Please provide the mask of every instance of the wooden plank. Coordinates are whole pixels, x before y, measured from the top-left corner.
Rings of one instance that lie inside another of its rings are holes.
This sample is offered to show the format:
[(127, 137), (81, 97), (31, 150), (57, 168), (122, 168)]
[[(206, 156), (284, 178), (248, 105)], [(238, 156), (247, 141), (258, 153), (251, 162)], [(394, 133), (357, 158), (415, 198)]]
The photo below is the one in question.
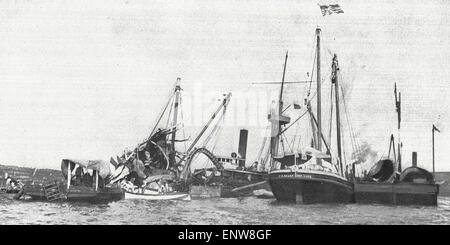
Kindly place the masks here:
[(231, 191), (233, 192), (249, 188), (260, 185), (267, 183), (267, 181), (263, 181), (259, 182), (247, 185), (232, 189)]

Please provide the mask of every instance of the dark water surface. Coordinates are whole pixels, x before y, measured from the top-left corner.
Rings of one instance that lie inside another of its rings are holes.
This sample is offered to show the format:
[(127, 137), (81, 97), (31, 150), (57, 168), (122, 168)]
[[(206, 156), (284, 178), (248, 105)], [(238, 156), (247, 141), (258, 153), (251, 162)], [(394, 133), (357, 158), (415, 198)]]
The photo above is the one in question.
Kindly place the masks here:
[(239, 198), (223, 198), (186, 201), (163, 201), (127, 200), (99, 205), (79, 203), (52, 203), (12, 200), (12, 197), (0, 196), (0, 224), (182, 224), (292, 224), (450, 224), (450, 197), (439, 197), (439, 207), (409, 207), (374, 205), (360, 205), (356, 204), (338, 205), (306, 205), (284, 204), (277, 203), (274, 199), (258, 199), (253, 197)]

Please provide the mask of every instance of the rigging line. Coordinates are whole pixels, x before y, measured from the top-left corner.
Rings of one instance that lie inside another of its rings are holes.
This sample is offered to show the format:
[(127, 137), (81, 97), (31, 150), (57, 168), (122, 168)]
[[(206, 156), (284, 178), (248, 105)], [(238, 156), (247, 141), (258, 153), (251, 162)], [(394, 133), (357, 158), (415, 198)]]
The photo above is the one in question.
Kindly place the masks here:
[(299, 143), (295, 144), (295, 140), (294, 142), (293, 145), (294, 143), (293, 147), (295, 150), (299, 150), (301, 147), (301, 141), (302, 137), (299, 132), (300, 128), (301, 130), (301, 125), (299, 125), (296, 127), (295, 134), (296, 135), (298, 135), (298, 139), (297, 142)]
[(356, 138), (356, 136), (352, 125), (349, 119), (349, 114), (347, 110), (347, 104), (345, 100), (344, 92), (342, 87), (341, 86), (341, 91), (344, 104), (345, 114), (346, 114), (347, 124), (348, 124), (351, 137), (352, 141), (353, 139), (352, 145), (354, 145), (356, 151), (359, 152), (361, 151), (361, 148)]
[[(351, 141), (352, 146), (354, 151), (357, 152), (361, 151), (360, 147), (357, 141), (356, 136), (354, 132), (353, 128), (348, 117), (347, 112), (346, 113), (346, 117), (347, 123), (349, 126), (349, 130)], [(346, 108), (345, 105), (344, 108)]]
[(158, 119), (154, 125), (154, 126), (150, 134), (144, 142), (144, 143), (151, 139), (152, 136), (162, 119), (164, 115), (165, 111), (166, 113), (167, 108), (172, 100), (174, 96), (174, 94), (172, 94), (172, 95), (169, 99), (162, 111)]
[[(314, 91), (313, 95), (310, 98), (309, 94), (306, 99), (307, 102), (311, 102), (317, 94), (317, 91)], [(320, 80), (322, 80), (321, 83), (323, 85), (326, 79), (327, 80), (329, 79), (329, 77), (324, 77)], [(331, 72), (331, 67), (329, 67), (327, 72), (324, 74), (327, 74)]]
[(282, 134), (292, 126), (304, 116), (308, 111), (306, 110), (303, 114), (288, 126), (277, 135), (281, 135)]
[[(268, 169), (268, 171), (271, 167), (270, 156), (270, 147), (268, 147), (266, 151), (266, 153), (263, 160), (264, 162), (264, 170)], [(270, 164), (267, 164), (268, 163)]]
[(292, 104), (290, 104), (285, 108), (283, 109), (281, 113), (283, 113), (289, 108), (290, 108)]
[[(312, 66), (311, 77), (309, 84), (309, 87), (307, 95), (309, 96), (311, 90), (313, 78), (313, 76), (315, 69), (315, 64), (317, 55), (317, 51), (314, 52), (314, 57)], [(315, 51), (315, 48), (314, 49)]]
[(299, 134), (298, 131), (299, 127), (296, 127), (296, 130), (295, 130), (293, 139), (291, 145), (292, 143), (292, 149), (296, 149), (296, 145), (295, 142), (296, 144), (297, 135)]
[[(218, 134), (222, 131), (222, 126), (224, 119), (225, 113), (226, 111), (224, 110), (221, 115), (217, 121), (217, 122), (214, 128), (214, 134), (215, 138), (214, 136), (215, 141), (214, 148), (216, 143), (217, 145), (217, 138)], [(212, 139), (212, 136), (211, 137)]]
[[(286, 135), (283, 134), (282, 137), (284, 137), (285, 140), (288, 147), (292, 152), (293, 150), (293, 149), (289, 143), (288, 138), (287, 140)], [(284, 145), (283, 148), (283, 149), (285, 153)]]
[[(145, 141), (146, 142), (150, 139), (156, 129), (162, 118), (166, 110), (169, 105), (171, 100), (172, 100), (175, 95), (176, 94), (172, 92), (170, 95), (169, 99), (167, 103), (159, 115), (161, 115), (160, 116), (154, 125), (154, 126), (149, 136)], [(174, 88), (175, 88), (177, 83), (176, 81), (175, 84), (171, 87)], [(173, 91), (172, 89), (171, 91)]]
[(330, 146), (331, 148), (332, 138), (332, 131), (333, 115), (333, 83), (331, 83), (330, 96), (330, 119), (329, 134), (329, 138)]
[[(317, 94), (317, 91), (314, 91), (314, 92), (311, 97), (310, 94), (308, 95), (305, 102), (311, 102)], [(322, 80), (321, 84), (324, 84), (325, 80), (325, 78), (322, 78)], [(331, 68), (330, 69), (329, 67), (328, 72), (330, 72)]]
[[(355, 137), (353, 128), (351, 123), (350, 122), (347, 107), (347, 102), (346, 104), (344, 93), (342, 85), (340, 88), (342, 96), (342, 99), (344, 107), (345, 115), (347, 123), (350, 136), (350, 139), (352, 147), (353, 152), (355, 152), (359, 153), (360, 151), (360, 149), (356, 141), (356, 137)], [(340, 80), (343, 81), (341, 74), (339, 73), (338, 75), (340, 76)]]
[[(353, 128), (350, 122), (347, 108), (347, 104), (345, 100), (344, 91), (342, 86), (340, 86), (340, 91), (342, 95), (342, 102), (343, 102), (346, 119), (347, 122), (350, 135), (351, 142), (353, 150), (355, 150), (356, 143), (354, 134), (353, 129)], [(338, 76), (340, 76), (339, 79), (341, 81), (343, 81), (342, 76), (339, 72)], [(356, 150), (358, 150), (357, 147)]]
[[(280, 139), (280, 140), (283, 150), (284, 153), (285, 151), (285, 144), (282, 136)], [(278, 150), (277, 154), (279, 152)], [(281, 129), (281, 126), (280, 127)]]
[(264, 156), (262, 153), (261, 156), (256, 160), (259, 161), (261, 164), (261, 170), (263, 171), (265, 170), (267, 165), (267, 161), (266, 160), (268, 154), (269, 156), (269, 149), (266, 149), (266, 151), (261, 152), (263, 153), (264, 152)]
[(312, 49), (311, 53), (314, 53), (314, 56), (312, 66), (311, 78), (309, 83), (309, 87), (307, 95), (308, 97), (310, 94), (313, 78), (314, 73), (315, 69), (315, 65), (317, 56), (317, 50), (314, 44), (316, 43), (316, 34), (314, 34), (313, 38), (313, 42)]
[[(231, 93), (227, 93), (229, 94), (223, 99), (222, 103), (213, 114), (208, 121), (199, 132), (198, 132), (196, 137), (191, 144), (188, 149), (187, 152), (190, 152), (195, 146), (202, 137), (205, 132), (216, 117), (216, 114), (220, 112), (223, 108), (227, 106), (231, 97)], [(185, 158), (184, 158), (180, 160), (180, 162), (184, 161)]]
[(221, 120), (224, 116), (225, 115), (225, 111), (224, 109), (213, 128), (204, 141), (202, 145), (204, 148), (209, 143), (212, 138), (212, 135), (213, 137), (215, 133), (216, 134), (219, 128), (218, 126)]
[[(330, 150), (329, 145), (325, 138), (323, 134), (321, 134), (319, 139), (316, 140), (322, 140), (325, 145), (325, 147), (328, 149), (326, 150), (331, 152), (331, 148)], [(316, 119), (312, 113), (313, 112), (309, 113), (311, 116), (311, 117), (313, 120), (315, 127), (318, 127), (318, 124)]]
[[(342, 152), (343, 154), (343, 158), (344, 158), (342, 163), (341, 165), (346, 168), (347, 158), (346, 160), (346, 155), (345, 151), (346, 153), (345, 148)], [(345, 146), (344, 139), (346, 137), (341, 137), (341, 141), (343, 146)], [(342, 162), (342, 159), (341, 160)]]
[[(259, 151), (259, 152), (257, 156), (257, 160), (259, 160), (261, 157), (266, 144), (267, 138), (269, 138), (265, 136), (264, 138), (263, 136), (263, 142)], [(265, 132), (265, 133), (269, 130), (269, 126), (267, 126)]]
[(216, 148), (218, 141), (223, 130), (223, 126), (225, 121), (225, 118), (226, 108), (224, 108), (223, 113), (221, 117), (218, 122), (218, 128), (215, 134), (214, 141), (215, 139), (211, 152), (214, 152)]
[(348, 113), (347, 108), (347, 104), (345, 99), (344, 92), (342, 86), (340, 88), (341, 90), (343, 102), (345, 114), (348, 126), (351, 139), (352, 146), (353, 150), (359, 152), (361, 151), (360, 147), (357, 142), (352, 125), (350, 122)]
[[(348, 127), (348, 129), (350, 136), (350, 143), (352, 146), (352, 151), (355, 152), (354, 139), (352, 134), (352, 130), (350, 122), (348, 118), (347, 106), (346, 105), (344, 97), (344, 92), (342, 86), (339, 88), (341, 89), (343, 105), (344, 105), (344, 112)], [(344, 133), (342, 136), (342, 143), (344, 140)], [(341, 127), (344, 128), (344, 124), (342, 124)], [(343, 142), (342, 145), (345, 145)], [(335, 96), (339, 96), (339, 93), (338, 95)], [(343, 131), (345, 131), (344, 129)]]
[[(299, 147), (301, 139), (300, 133), (298, 132), (300, 127), (299, 125), (298, 127), (296, 127), (294, 140), (293, 141), (292, 146), (293, 144), (293, 149), (297, 150), (298, 148), (299, 150)], [(298, 144), (295, 143), (299, 142), (298, 143)]]
[(171, 116), (173, 108), (174, 108), (175, 99), (176, 98), (172, 97), (173, 99), (171, 103), (170, 108), (168, 115), (166, 126), (166, 128), (169, 128), (169, 126), (170, 125), (171, 125), (170, 127), (174, 127), (176, 125), (171, 124), (169, 124), (170, 122), (171, 118), (173, 118), (173, 116)]

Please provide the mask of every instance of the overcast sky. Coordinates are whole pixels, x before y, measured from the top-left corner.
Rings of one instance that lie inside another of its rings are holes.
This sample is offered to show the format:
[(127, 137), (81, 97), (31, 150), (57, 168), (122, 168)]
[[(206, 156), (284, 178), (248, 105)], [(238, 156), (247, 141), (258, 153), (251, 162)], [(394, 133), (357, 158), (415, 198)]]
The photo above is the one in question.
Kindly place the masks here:
[[(280, 81), (285, 53), (289, 49), (289, 57), (286, 81), (304, 80), (312, 69), (315, 27), (319, 25), (322, 29), (323, 77), (328, 71), (332, 53), (338, 53), (351, 123), (361, 142), (367, 142), (381, 155), (388, 151), (389, 135), (395, 132), (396, 119), (393, 88), (395, 81), (402, 94), (402, 132), (404, 164), (410, 165), (412, 151), (417, 151), (419, 165), (431, 170), (431, 124), (436, 123), (443, 132), (436, 134), (436, 169), (449, 171), (450, 147), (449, 107), (450, 103), (449, 41), (450, 27), (448, 14), (450, 5), (449, 1), (400, 1), (384, 0), (367, 2), (345, 0), (339, 1), (345, 13), (322, 17), (317, 1), (282, 0), (150, 1), (63, 1), (11, 1), (0, 1), (0, 164), (58, 168), (62, 158), (105, 159), (135, 145), (149, 134), (158, 112), (166, 101), (170, 89), (177, 77), (181, 77), (187, 105), (186, 119), (193, 125), (216, 107), (221, 94), (228, 91), (234, 92), (231, 104), (241, 105), (228, 112), (234, 119), (246, 114), (253, 115), (234, 124), (233, 140), (237, 140), (238, 129), (249, 125), (256, 128), (265, 128), (267, 122), (266, 109), (277, 86), (250, 85), (254, 82)], [(255, 156), (261, 140), (260, 134), (251, 132), (250, 157)], [(252, 114), (252, 103), (259, 103), (257, 114)], [(303, 96), (304, 87), (292, 91)], [(238, 150), (228, 145), (226, 150)], [(201, 101), (194, 107), (196, 98)]]

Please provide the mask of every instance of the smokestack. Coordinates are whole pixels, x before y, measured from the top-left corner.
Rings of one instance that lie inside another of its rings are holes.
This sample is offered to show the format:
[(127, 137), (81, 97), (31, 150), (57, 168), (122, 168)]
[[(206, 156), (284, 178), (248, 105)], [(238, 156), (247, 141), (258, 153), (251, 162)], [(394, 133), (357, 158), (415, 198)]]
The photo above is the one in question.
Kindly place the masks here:
[(417, 152), (412, 152), (412, 165), (413, 167), (417, 167)]
[(245, 167), (245, 163), (247, 146), (248, 134), (248, 130), (244, 129), (241, 129), (240, 131), (239, 144), (238, 148), (238, 152), (240, 156), (243, 160), (239, 160), (239, 167)]

